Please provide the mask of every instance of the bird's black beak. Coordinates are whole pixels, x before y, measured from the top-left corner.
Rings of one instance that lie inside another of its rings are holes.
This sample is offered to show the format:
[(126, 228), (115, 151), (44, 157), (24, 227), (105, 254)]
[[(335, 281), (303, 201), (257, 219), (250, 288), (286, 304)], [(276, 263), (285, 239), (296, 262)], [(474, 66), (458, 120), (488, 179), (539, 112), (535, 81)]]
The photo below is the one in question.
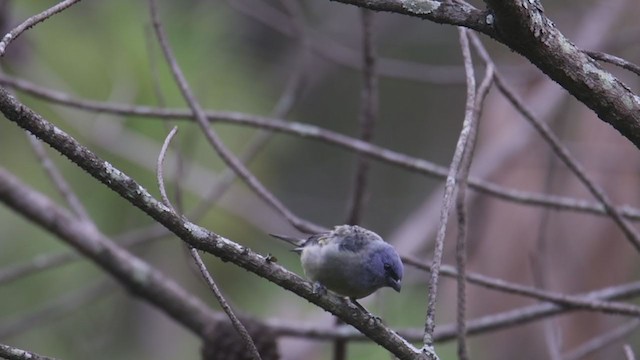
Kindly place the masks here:
[(401, 283), (399, 280), (391, 279), (389, 283), (389, 286), (395, 290), (396, 292), (400, 292), (401, 290)]

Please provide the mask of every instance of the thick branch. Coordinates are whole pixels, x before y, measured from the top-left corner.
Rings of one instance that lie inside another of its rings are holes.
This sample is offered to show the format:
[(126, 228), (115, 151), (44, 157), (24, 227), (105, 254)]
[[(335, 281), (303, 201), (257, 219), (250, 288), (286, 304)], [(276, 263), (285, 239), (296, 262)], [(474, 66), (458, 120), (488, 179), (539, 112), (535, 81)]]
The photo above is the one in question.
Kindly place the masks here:
[(539, 1), (523, 0), (510, 1), (494, 0), (486, 1), (494, 12), (496, 30), (500, 41), (525, 57), (584, 104), (590, 108), (603, 120), (611, 125), (640, 148), (640, 98), (632, 92), (629, 88), (610, 73), (602, 69), (596, 61), (579, 49), (557, 29), (551, 20), (546, 17)]
[(625, 85), (610, 73), (601, 68), (595, 60), (578, 48), (557, 29), (551, 20), (546, 17), (539, 0), (516, 0), (512, 1), (494, 0), (485, 0), (492, 12), (481, 11), (460, 2), (441, 2), (430, 0), (336, 0), (340, 2), (374, 10), (398, 13), (423, 18), (439, 23), (463, 26), (488, 35), (525, 57), (584, 104), (590, 108), (604, 121), (610, 124), (640, 149), (640, 98)]

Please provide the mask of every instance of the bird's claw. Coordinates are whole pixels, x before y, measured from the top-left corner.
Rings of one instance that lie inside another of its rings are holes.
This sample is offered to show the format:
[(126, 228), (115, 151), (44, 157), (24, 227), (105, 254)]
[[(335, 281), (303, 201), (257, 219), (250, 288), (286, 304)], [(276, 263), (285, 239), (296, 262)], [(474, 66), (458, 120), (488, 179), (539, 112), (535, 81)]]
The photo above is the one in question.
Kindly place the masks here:
[(314, 294), (319, 296), (323, 296), (327, 294), (327, 290), (325, 286), (318, 282), (315, 282), (313, 285), (313, 292)]
[(382, 323), (382, 319), (379, 317), (371, 313), (354, 299), (355, 298), (348, 298), (351, 304), (352, 304), (359, 309), (363, 311), (373, 318), (375, 320), (374, 321)]

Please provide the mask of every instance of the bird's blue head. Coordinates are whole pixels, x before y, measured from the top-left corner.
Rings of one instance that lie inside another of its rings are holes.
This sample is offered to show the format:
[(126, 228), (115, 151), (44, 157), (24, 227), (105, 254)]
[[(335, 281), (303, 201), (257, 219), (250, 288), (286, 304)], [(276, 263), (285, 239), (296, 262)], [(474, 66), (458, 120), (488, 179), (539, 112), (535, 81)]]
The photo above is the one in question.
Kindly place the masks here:
[(390, 287), (400, 293), (403, 274), (403, 265), (398, 254), (392, 246), (386, 243), (382, 243), (381, 246), (375, 248), (370, 254), (368, 265), (372, 278), (371, 280), (379, 287)]

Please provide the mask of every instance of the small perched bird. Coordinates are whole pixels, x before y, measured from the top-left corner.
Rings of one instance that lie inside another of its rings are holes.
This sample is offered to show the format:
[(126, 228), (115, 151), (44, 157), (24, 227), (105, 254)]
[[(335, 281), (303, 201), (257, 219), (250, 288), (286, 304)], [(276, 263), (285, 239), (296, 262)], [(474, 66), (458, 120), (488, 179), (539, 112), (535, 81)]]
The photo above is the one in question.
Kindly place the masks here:
[(380, 236), (373, 232), (358, 226), (340, 225), (330, 231), (312, 235), (305, 240), (271, 234), (273, 236), (298, 245), (293, 251), (301, 254), (301, 263), (306, 276), (314, 282), (314, 291), (319, 292), (328, 289), (340, 295), (348, 297), (357, 305), (361, 307), (355, 300), (365, 297), (383, 287), (390, 287), (400, 293), (403, 274), (403, 265), (398, 254), (392, 246), (384, 241)]

